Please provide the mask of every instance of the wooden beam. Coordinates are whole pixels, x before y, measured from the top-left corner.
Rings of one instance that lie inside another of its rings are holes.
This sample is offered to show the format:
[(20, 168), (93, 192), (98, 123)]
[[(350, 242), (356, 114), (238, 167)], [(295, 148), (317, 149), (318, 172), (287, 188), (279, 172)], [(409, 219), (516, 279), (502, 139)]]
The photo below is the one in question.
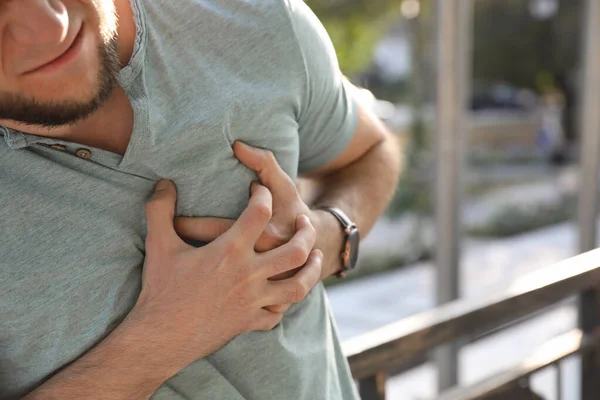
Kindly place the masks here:
[(421, 356), (437, 346), (458, 338), (474, 336), (511, 321), (520, 318), (571, 296), (600, 284), (600, 248), (563, 261), (559, 263), (537, 271), (518, 280), (511, 288), (501, 293), (474, 300), (460, 300), (386, 326), (351, 339), (343, 343), (344, 352), (347, 357), (354, 377), (360, 379), (373, 376), (382, 371), (387, 371)]
[(469, 387), (453, 389), (442, 394), (437, 400), (486, 400), (499, 395), (516, 384), (520, 380), (528, 377), (536, 372), (559, 362), (567, 357), (577, 353), (588, 353), (599, 344), (600, 335), (596, 334), (592, 336), (583, 336), (581, 330), (576, 329), (547, 342), (541, 346), (528, 357), (513, 367)]

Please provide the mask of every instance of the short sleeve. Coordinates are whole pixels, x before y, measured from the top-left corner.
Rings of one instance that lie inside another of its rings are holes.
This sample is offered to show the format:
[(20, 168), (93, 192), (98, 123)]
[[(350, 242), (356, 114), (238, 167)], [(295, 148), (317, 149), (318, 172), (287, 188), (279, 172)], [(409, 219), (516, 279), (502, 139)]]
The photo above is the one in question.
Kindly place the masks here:
[(358, 114), (357, 103), (353, 95), (354, 90), (341, 73), (333, 45), (324, 27), (309, 7), (301, 0), (287, 0), (297, 40), (303, 58), (304, 76), (305, 82), (298, 117), (300, 149), (299, 158), (299, 173), (306, 173), (319, 168), (331, 162), (344, 151), (352, 139), (357, 126)]

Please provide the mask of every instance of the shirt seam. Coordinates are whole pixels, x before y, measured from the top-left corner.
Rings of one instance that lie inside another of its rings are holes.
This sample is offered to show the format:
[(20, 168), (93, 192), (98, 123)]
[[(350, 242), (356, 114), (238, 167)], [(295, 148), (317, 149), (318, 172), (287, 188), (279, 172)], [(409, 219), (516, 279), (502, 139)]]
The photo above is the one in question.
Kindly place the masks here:
[(293, 7), (290, 0), (283, 0), (285, 4), (286, 17), (291, 27), (291, 31), (293, 39), (296, 45), (297, 55), (301, 60), (303, 71), (303, 76), (304, 80), (303, 85), (302, 97), (298, 106), (298, 112), (296, 116), (296, 121), (300, 123), (304, 109), (303, 108), (304, 105), (308, 104), (309, 88), (310, 88), (308, 67), (306, 59), (299, 37), (294, 18), (292, 17)]

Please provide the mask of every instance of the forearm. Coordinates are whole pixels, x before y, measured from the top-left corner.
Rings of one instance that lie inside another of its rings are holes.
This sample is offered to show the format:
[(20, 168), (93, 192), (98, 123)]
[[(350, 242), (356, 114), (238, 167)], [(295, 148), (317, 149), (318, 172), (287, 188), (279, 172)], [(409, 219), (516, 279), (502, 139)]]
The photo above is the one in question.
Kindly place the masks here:
[[(362, 237), (366, 236), (385, 209), (391, 198), (396, 188), (400, 171), (400, 154), (398, 145), (394, 137), (390, 134), (386, 133), (381, 141), (376, 144), (361, 157), (353, 163), (330, 174), (319, 178), (317, 182), (316, 194), (311, 203), (314, 211), (323, 206), (332, 206), (340, 208), (355, 222), (359, 229)], [(340, 256), (343, 242), (339, 222), (328, 212), (315, 211), (315, 222), (318, 235), (316, 247), (323, 251), (324, 255), (323, 276), (327, 277), (337, 272), (341, 266)]]
[(36, 400), (71, 399), (116, 400), (147, 399), (167, 380), (190, 362), (175, 356), (175, 347), (169, 348), (169, 339), (155, 330), (159, 328), (129, 317), (106, 338), (87, 353), (47, 381), (27, 396), (23, 400)]

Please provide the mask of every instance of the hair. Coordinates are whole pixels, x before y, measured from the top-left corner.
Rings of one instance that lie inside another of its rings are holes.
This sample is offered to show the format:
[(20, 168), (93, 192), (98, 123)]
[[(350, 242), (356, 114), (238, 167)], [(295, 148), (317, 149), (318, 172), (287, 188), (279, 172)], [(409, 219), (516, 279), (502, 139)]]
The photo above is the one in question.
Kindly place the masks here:
[(119, 62), (116, 52), (116, 40), (112, 39), (108, 44), (99, 45), (100, 63), (98, 85), (95, 89), (95, 93), (92, 99), (86, 102), (79, 102), (66, 100), (52, 101), (41, 101), (16, 94), (9, 93), (0, 97), (0, 119), (9, 119), (31, 125), (37, 125), (47, 127), (55, 127), (73, 124), (87, 117), (96, 111), (104, 103), (109, 99), (117, 84), (117, 79), (120, 68)]
[(56, 127), (74, 124), (88, 117), (110, 98), (117, 84), (118, 75), (120, 70), (120, 64), (117, 52), (117, 19), (114, 1), (102, 0), (91, 0), (98, 15), (101, 43), (98, 47), (99, 65), (97, 84), (93, 89), (93, 97), (86, 101), (62, 100), (41, 101), (18, 93), (0, 93), (0, 119), (11, 120), (30, 125), (36, 125), (46, 127)]

